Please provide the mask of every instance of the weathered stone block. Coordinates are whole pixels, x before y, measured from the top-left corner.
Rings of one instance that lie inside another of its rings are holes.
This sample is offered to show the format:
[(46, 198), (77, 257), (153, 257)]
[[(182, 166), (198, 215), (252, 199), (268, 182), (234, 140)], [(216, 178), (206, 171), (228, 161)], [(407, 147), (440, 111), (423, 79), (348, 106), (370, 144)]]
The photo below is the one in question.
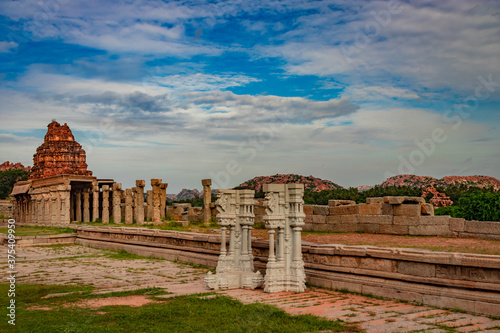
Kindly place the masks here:
[(450, 220), (450, 216), (421, 216), (419, 220), (421, 225), (444, 225), (449, 226)]
[(393, 205), (387, 203), (383, 203), (382, 206), (382, 215), (388, 215), (393, 216), (394, 214), (394, 212)]
[(435, 277), (436, 273), (436, 265), (423, 263), (412, 262), (402, 261), (398, 261), (397, 266), (397, 272), (403, 274), (415, 276), (430, 277)]
[(450, 230), (453, 231), (457, 232), (461, 232), (465, 231), (465, 219), (459, 218), (450, 218)]
[(359, 214), (364, 215), (381, 215), (382, 213), (382, 203), (373, 203), (367, 204), (369, 203), (365, 204), (359, 204)]
[(357, 268), (359, 265), (360, 258), (347, 257), (341, 257), (340, 260), (340, 264), (342, 267), (346, 267)]
[(380, 233), (383, 234), (404, 235), (408, 235), (409, 230), (408, 226), (404, 225), (380, 225), (379, 230)]
[[(306, 223), (313, 223), (313, 215), (306, 215), (304, 221)], [(264, 222), (263, 217), (264, 216), (260, 216), (261, 223), (262, 222)], [(259, 223), (257, 221), (257, 216), (255, 216), (255, 223)]]
[(448, 225), (417, 225), (415, 226), (409, 226), (409, 235), (432, 236), (451, 236), (451, 232)]
[(421, 204), (421, 215), (427, 215), (434, 216), (434, 206), (432, 204), (426, 203), (425, 204)]
[(312, 223), (318, 224), (321, 223), (326, 223), (326, 216), (324, 215), (312, 215)]
[(416, 217), (400, 216), (394, 216), (393, 219), (393, 224), (396, 225), (407, 225), (405, 226), (412, 225), (419, 225), (420, 223), (420, 217)]
[[(313, 213), (313, 207), (315, 206), (311, 205), (304, 205), (303, 208), (304, 214), (308, 215), (312, 215)], [(266, 213), (265, 212), (263, 209), (262, 214)], [(264, 207), (261, 208), (265, 209)], [(257, 212), (254, 213), (257, 214)]]
[(331, 223), (341, 223), (341, 216), (339, 215), (330, 215), (326, 216), (325, 222), (330, 224)]
[(325, 215), (323, 216), (329, 215), (329, 206), (318, 205), (314, 205), (313, 208), (313, 214), (316, 215)]
[(356, 205), (356, 202), (352, 200), (329, 200), (328, 202), (328, 206), (332, 206), (333, 207), (337, 206), (352, 205)]
[(398, 196), (385, 196), (384, 198), (384, 202), (387, 203), (394, 205), (407, 204), (425, 203), (425, 199), (421, 197)]
[(324, 230), (319, 230), (317, 231), (337, 232), (355, 232), (359, 230), (359, 225), (356, 223), (352, 223), (348, 224), (344, 223), (333, 223), (331, 224), (317, 224), (317, 226), (324, 226)]
[(379, 233), (380, 226), (378, 225), (380, 224), (364, 223), (359, 223), (359, 228), (355, 231), (360, 231), (374, 234)]
[(384, 203), (384, 198), (382, 197), (368, 197), (370, 198), (366, 198), (366, 203), (369, 204), (380, 204)]
[(358, 223), (360, 215), (340, 215), (341, 221), (341, 223), (351, 224), (354, 223)]
[(465, 232), (473, 233), (494, 234), (500, 234), (500, 222), (475, 221), (465, 221)]
[(399, 205), (394, 205), (393, 210), (394, 208), (394, 216), (420, 216), (421, 209), (420, 204), (403, 204)]
[(382, 271), (390, 272), (394, 272), (395, 270), (395, 266), (393, 261), (384, 259), (365, 258), (361, 258), (359, 266), (359, 268), (364, 269)]
[(392, 224), (393, 222), (393, 216), (385, 215), (359, 215), (359, 223), (380, 224)]
[(342, 206), (330, 207), (330, 215), (340, 215), (355, 214), (359, 214), (359, 209), (360, 211), (359, 205), (352, 205), (348, 206)]

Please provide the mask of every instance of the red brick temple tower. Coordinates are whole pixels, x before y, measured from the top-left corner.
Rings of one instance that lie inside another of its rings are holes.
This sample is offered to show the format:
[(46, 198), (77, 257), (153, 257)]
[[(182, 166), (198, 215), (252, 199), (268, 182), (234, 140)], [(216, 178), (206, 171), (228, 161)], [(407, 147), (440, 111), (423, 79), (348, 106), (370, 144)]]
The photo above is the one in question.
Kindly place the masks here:
[(53, 176), (66, 174), (73, 175), (92, 176), (92, 171), (87, 170), (86, 158), (86, 154), (81, 145), (75, 141), (74, 137), (69, 127), (66, 123), (61, 126), (57, 121), (52, 121), (48, 126), (48, 130), (45, 136), (43, 144), (37, 148), (36, 152), (33, 156), (33, 167), (31, 170), (29, 178), (31, 180), (40, 179)]

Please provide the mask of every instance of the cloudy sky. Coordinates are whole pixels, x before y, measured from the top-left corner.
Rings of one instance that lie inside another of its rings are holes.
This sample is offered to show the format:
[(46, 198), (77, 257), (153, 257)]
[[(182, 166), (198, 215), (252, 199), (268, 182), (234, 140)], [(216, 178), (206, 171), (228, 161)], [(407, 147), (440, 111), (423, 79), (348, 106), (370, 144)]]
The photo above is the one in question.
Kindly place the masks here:
[(216, 188), (232, 187), (252, 177), (280, 173), (297, 173), (331, 180), (343, 186), (374, 185), (395, 174), (408, 173), (438, 177), (449, 175), (487, 175), (500, 178), (500, 115), (500, 1), (292, 1), (185, 1), (133, 0), (111, 1), (83, 0), (2, 0), (0, 5), (0, 160), (32, 165), (32, 155), (43, 140), (47, 125), (52, 119), (68, 124), (86, 151), (89, 168), (99, 178), (112, 178), (126, 187), (134, 186), (135, 179), (161, 178), (170, 184), (168, 192), (175, 193), (184, 188), (201, 188), (201, 178), (212, 178)]

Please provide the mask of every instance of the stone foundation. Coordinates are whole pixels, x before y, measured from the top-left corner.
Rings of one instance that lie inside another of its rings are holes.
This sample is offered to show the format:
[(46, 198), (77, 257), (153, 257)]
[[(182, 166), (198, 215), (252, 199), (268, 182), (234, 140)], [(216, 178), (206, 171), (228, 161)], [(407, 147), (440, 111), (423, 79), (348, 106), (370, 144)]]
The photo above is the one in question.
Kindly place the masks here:
[[(368, 293), (379, 296), (411, 301), (448, 308), (455, 308), (477, 313), (500, 316), (500, 256), (441, 252), (414, 249), (384, 248), (369, 246), (351, 246), (332, 244), (324, 245), (309, 244), (301, 246), (307, 282), (322, 287)], [(153, 256), (205, 265), (209, 267), (216, 267), (220, 249), (221, 236), (215, 235), (133, 228), (78, 227), (76, 243), (116, 250), (123, 249), (143, 256)], [(253, 239), (252, 244), (255, 267), (264, 274), (267, 262), (269, 247), (269, 241)]]

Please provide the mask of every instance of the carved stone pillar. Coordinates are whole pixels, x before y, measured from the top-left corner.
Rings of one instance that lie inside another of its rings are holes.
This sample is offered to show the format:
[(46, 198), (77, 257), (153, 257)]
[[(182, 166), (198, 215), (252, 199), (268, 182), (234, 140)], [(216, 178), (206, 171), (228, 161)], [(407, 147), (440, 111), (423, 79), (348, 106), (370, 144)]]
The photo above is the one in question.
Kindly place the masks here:
[(135, 215), (136, 223), (140, 225), (144, 224), (144, 194), (145, 180), (136, 180), (136, 189), (135, 196), (136, 200), (135, 211)]
[(60, 208), (58, 205), (58, 198), (59, 194), (56, 187), (51, 187), (50, 190), (50, 205), (51, 219), (50, 223), (53, 224), (58, 224), (60, 223), (59, 218), (60, 212)]
[(114, 183), (112, 188), (113, 192), (112, 191), (113, 201), (113, 219), (114, 223), (121, 223), (121, 191), (122, 185), (119, 183)]
[(75, 198), (76, 202), (75, 207), (75, 220), (79, 222), (82, 222), (82, 190), (80, 189), (76, 189), (75, 194)]
[(168, 183), (162, 183), (160, 186), (160, 219), (162, 219), (165, 217), (166, 211), (166, 190), (168, 186)]
[(90, 195), (90, 189), (88, 188), (84, 188), (83, 191), (83, 222), (87, 223), (90, 222), (90, 201), (89, 203)]
[(203, 179), (202, 182), (203, 190), (204, 194), (203, 199), (204, 197), (204, 207), (203, 218), (204, 224), (208, 225), (210, 223), (211, 215), (210, 202), (211, 204), (211, 187), (212, 183), (211, 179)]
[(154, 224), (158, 224), (160, 221), (160, 191), (161, 179), (151, 179), (152, 193), (152, 207), (153, 205), (152, 212), (152, 220)]
[(152, 190), (148, 190), (147, 193), (147, 205), (146, 214), (146, 218), (148, 221), (152, 220), (153, 212), (153, 192)]
[(50, 224), (51, 218), (50, 201), (50, 193), (49, 189), (44, 189), (43, 195), (44, 207), (44, 216), (43, 220), (45, 224)]
[(126, 189), (125, 192), (125, 224), (132, 224), (133, 222), (133, 218), (132, 199), (132, 189)]
[[(205, 279), (207, 286), (214, 289), (237, 288), (241, 288), (254, 289), (262, 285), (263, 279), (260, 272), (253, 273), (253, 257), (251, 253), (251, 245), (249, 241), (248, 233), (254, 222), (254, 216), (253, 209), (255, 192), (251, 190), (218, 190), (218, 199), (216, 202), (217, 212), (217, 220), (221, 228), (221, 252), (219, 258), (215, 275), (209, 273)], [(229, 250), (226, 254), (226, 229), (228, 226), (230, 231)]]
[(71, 204), (71, 186), (69, 185), (59, 185), (58, 188), (60, 196), (60, 209), (61, 211), (60, 216), (60, 220), (62, 223), (69, 224), (71, 223), (71, 212), (70, 208)]
[(96, 180), (93, 180), (92, 185), (92, 196), (93, 200), (92, 209), (92, 221), (96, 221), (99, 217), (99, 195), (100, 193), (98, 184)]
[[(265, 283), (265, 292), (271, 292), (289, 291), (300, 292), (305, 291), (305, 278), (304, 265), (301, 254), (301, 227), (304, 223), (305, 214), (303, 212), (303, 198), (304, 188), (303, 184), (267, 184), (262, 187), (266, 195), (266, 199), (264, 204), (266, 207), (266, 213), (264, 220), (269, 231), (269, 257), (266, 270)], [(274, 254), (274, 236), (278, 231), (276, 242), (276, 257)]]
[(109, 223), (109, 195), (110, 189), (109, 185), (103, 185), (102, 188), (103, 197), (102, 206), (102, 223), (106, 224)]

